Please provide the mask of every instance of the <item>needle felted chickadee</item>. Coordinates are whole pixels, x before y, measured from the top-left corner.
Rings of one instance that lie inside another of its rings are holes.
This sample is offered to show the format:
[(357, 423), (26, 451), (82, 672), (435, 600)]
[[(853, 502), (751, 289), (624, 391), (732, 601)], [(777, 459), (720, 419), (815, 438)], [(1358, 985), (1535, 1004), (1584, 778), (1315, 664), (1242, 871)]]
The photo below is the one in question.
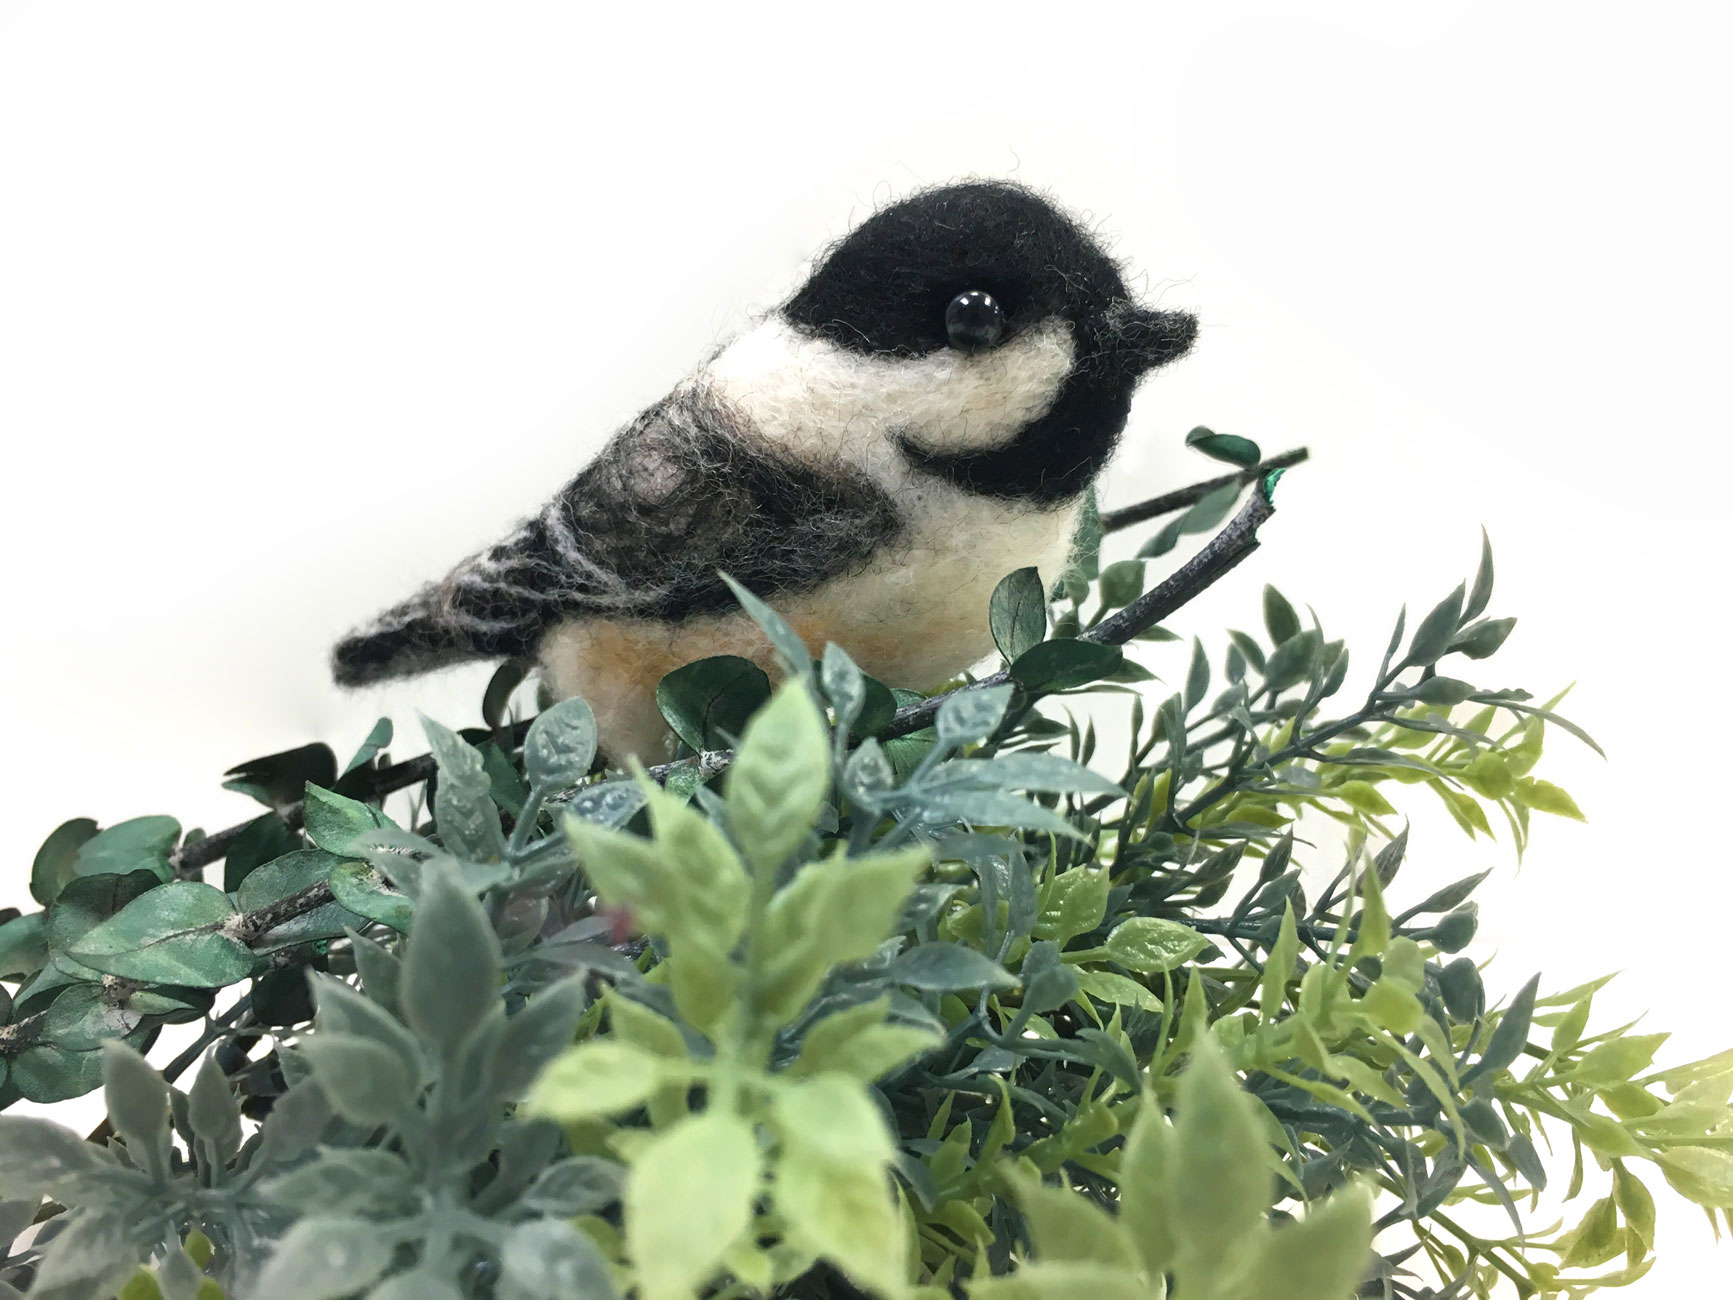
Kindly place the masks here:
[(556, 697), (580, 695), (594, 708), (606, 753), (665, 758), (669, 736), (654, 699), (663, 674), (702, 655), (737, 654), (770, 666), (770, 650), (718, 574), (724, 570), (775, 607), (814, 648), (833, 640), (872, 675), (895, 686), (934, 687), (992, 652), (987, 606), (996, 581), (1012, 569), (1034, 564), (1049, 587), (1062, 571), (1084, 494), (1114, 452), (1141, 377), (1189, 350), (1196, 328), (1190, 314), (1142, 308), (1130, 297), (1118, 266), (1091, 234), (1034, 190), (989, 180), (927, 189), (876, 212), (827, 252), (794, 295), (613, 436), (594, 460), (514, 532), (341, 641), (332, 655), (336, 681), (352, 687), (474, 659), (534, 656)]

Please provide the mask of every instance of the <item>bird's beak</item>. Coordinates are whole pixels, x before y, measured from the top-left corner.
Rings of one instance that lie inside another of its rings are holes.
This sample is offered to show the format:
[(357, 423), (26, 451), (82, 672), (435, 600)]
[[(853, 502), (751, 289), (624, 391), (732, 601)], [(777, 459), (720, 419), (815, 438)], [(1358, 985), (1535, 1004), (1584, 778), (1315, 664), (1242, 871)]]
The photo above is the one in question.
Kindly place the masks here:
[(1197, 331), (1197, 318), (1188, 312), (1152, 310), (1126, 303), (1124, 309), (1113, 316), (1115, 352), (1127, 359), (1131, 367), (1139, 371), (1152, 369), (1177, 359), (1186, 354), (1194, 343)]

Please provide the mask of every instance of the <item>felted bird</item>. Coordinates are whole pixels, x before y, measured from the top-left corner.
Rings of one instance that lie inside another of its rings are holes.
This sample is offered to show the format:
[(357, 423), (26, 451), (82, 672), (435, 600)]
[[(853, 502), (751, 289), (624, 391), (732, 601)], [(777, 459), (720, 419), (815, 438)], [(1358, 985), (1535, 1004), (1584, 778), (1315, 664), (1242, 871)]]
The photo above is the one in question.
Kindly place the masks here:
[(718, 574), (725, 571), (776, 608), (812, 647), (835, 641), (882, 682), (925, 689), (949, 679), (993, 651), (987, 606), (999, 578), (1033, 564), (1050, 588), (1063, 569), (1085, 493), (1114, 453), (1142, 376), (1188, 351), (1197, 330), (1192, 315), (1143, 307), (1129, 294), (1120, 268), (1092, 233), (1039, 192), (1007, 181), (972, 181), (923, 190), (875, 212), (821, 256), (799, 290), (619, 431), (533, 518), (338, 643), (332, 658), (336, 681), (351, 687), (481, 658), (534, 657), (555, 697), (583, 696), (593, 708), (606, 753), (664, 759), (671, 737), (654, 699), (657, 682), (670, 670), (703, 655), (736, 654), (771, 667), (771, 649)]

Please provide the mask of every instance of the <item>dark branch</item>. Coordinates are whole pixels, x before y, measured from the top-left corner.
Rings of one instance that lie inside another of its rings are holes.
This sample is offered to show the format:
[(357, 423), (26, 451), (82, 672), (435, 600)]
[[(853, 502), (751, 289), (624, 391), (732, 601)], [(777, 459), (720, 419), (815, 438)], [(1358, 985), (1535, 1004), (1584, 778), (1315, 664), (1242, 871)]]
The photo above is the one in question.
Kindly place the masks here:
[(1129, 506), (1102, 513), (1101, 520), (1103, 534), (1112, 533), (1145, 521), (1188, 508), (1212, 493), (1228, 486), (1244, 487), (1274, 470), (1290, 468), (1309, 460), (1309, 450), (1302, 447), (1273, 456), (1252, 467), (1213, 479), (1205, 481)]

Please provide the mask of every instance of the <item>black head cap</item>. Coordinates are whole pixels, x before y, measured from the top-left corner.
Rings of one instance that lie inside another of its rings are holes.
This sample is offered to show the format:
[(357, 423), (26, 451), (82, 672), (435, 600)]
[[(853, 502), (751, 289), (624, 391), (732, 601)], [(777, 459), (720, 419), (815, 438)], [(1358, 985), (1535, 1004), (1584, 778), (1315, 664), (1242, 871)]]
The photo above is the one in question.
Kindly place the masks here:
[[(1007, 447), (953, 455), (930, 455), (905, 443), (904, 451), (919, 464), (975, 491), (1052, 503), (1082, 491), (1104, 465), (1123, 429), (1137, 380), (1150, 369), (1185, 354), (1195, 337), (1195, 319), (1187, 313), (1145, 309), (1131, 298), (1118, 265), (1089, 231), (1033, 189), (1005, 181), (972, 181), (922, 191), (874, 213), (827, 253), (781, 312), (797, 329), (867, 355), (917, 357), (952, 346), (970, 352), (1009, 342), (1025, 329), (1056, 318), (1070, 324), (1077, 359), (1074, 373), (1050, 411)], [(999, 312), (998, 328), (983, 318), (983, 310)]]
[(1180, 355), (1189, 346), (1195, 326), (1185, 313), (1143, 311), (1131, 300), (1118, 266), (1089, 231), (1035, 191), (1007, 181), (974, 181), (925, 190), (878, 211), (832, 248), (782, 311), (796, 327), (867, 354), (918, 356), (954, 345), (946, 329), (947, 310), (959, 294), (990, 294), (1004, 314), (1005, 338), (1042, 321), (1059, 317), (1071, 323), (1078, 336), (1080, 360), (1129, 344), (1120, 364), (1147, 368)]

